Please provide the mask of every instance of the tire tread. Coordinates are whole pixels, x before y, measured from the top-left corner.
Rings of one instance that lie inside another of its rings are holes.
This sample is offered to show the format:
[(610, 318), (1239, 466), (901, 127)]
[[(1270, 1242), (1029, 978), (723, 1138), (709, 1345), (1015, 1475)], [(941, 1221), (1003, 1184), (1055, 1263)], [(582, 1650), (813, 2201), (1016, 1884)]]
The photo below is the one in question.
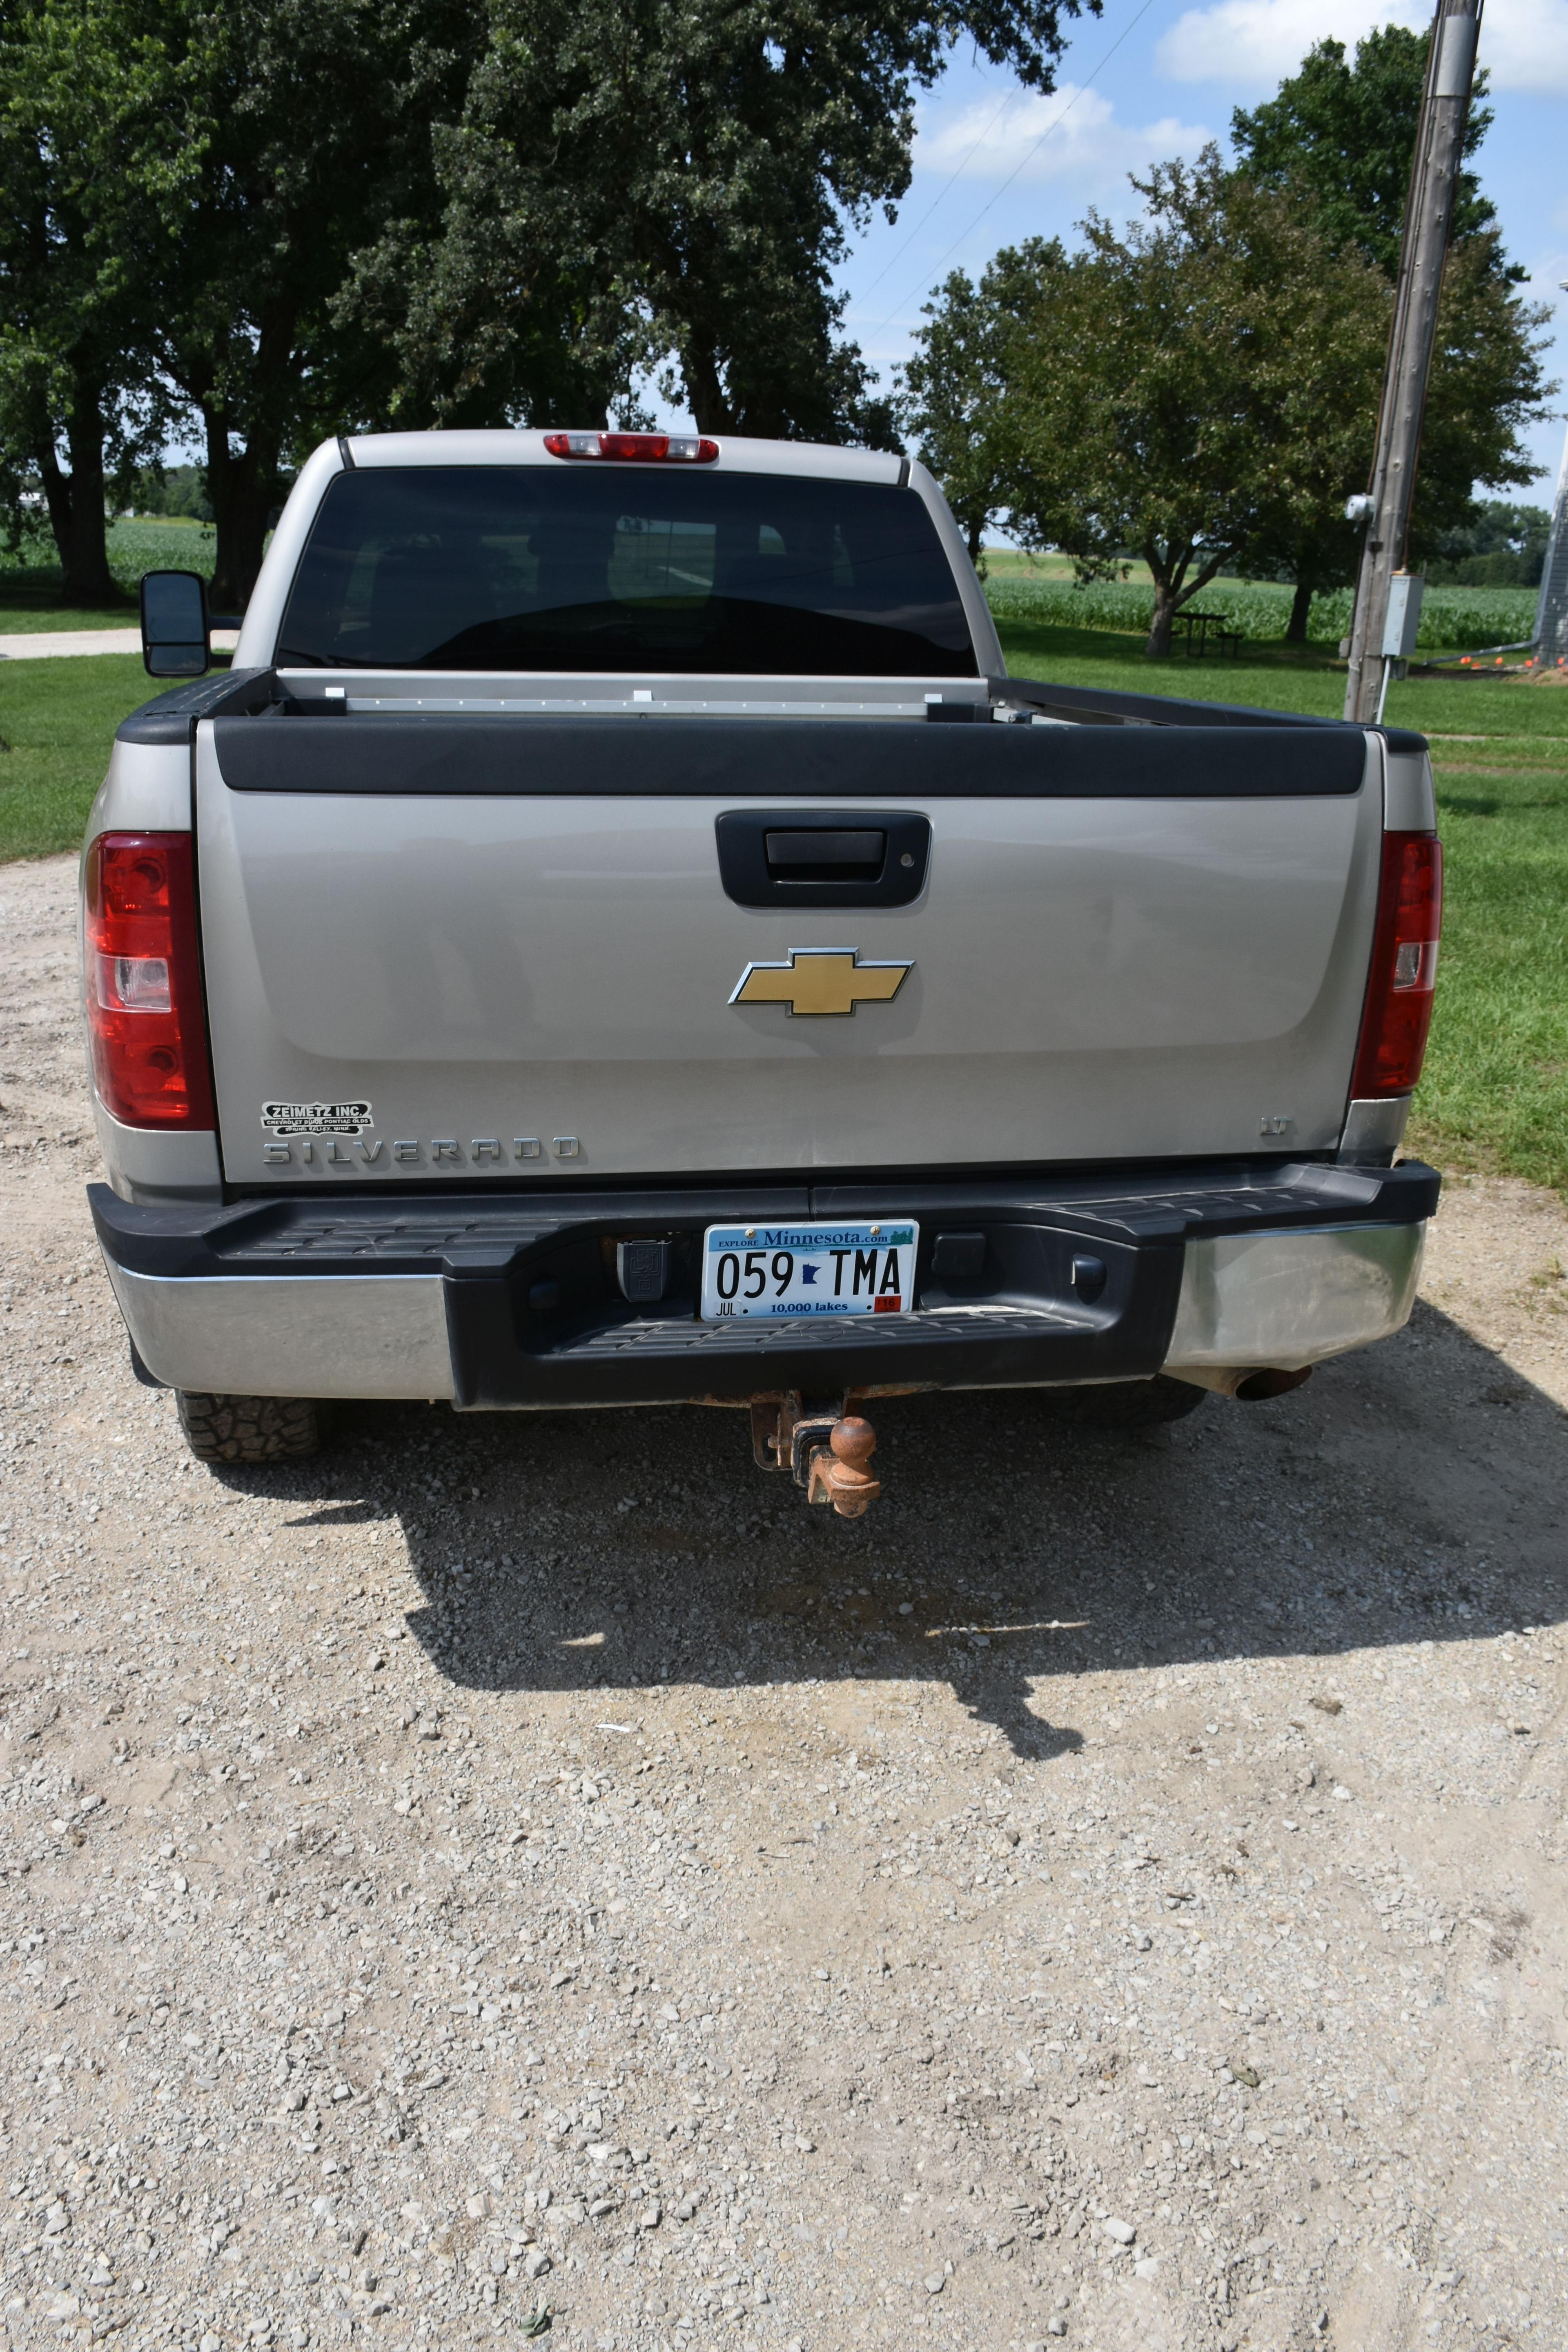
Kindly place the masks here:
[(263, 1464), (314, 1454), (321, 1442), (321, 1414), (315, 1400), (227, 1395), (176, 1391), (179, 1420), (188, 1448), (198, 1461), (214, 1464)]

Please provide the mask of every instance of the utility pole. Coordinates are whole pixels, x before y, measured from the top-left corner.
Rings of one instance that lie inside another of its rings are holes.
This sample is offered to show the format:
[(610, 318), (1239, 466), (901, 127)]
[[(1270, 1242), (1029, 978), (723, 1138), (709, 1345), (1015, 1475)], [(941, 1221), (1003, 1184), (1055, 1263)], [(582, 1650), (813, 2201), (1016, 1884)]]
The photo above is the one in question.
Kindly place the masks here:
[[(1565, 449), (1556, 493), (1552, 522), (1544, 561), (1535, 629), (1535, 660), (1545, 667), (1568, 664), (1568, 446)], [(1559, 281), (1567, 292), (1568, 281)]]
[(1432, 33), (1402, 242), (1400, 265), (1370, 490), (1371, 508), (1358, 579), (1344, 709), (1346, 720), (1374, 723), (1385, 678), (1384, 649), (1391, 579), (1404, 561), (1442, 278), (1474, 72), (1482, 0), (1439, 0)]

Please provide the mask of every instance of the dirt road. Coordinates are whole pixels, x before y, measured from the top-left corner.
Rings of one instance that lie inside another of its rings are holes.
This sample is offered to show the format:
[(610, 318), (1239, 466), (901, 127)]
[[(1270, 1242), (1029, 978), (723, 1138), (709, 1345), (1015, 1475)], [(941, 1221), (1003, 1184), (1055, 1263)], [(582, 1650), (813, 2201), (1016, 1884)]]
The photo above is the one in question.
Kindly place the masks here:
[(1410, 1332), (1272, 1404), (1204, 1408), (1152, 1441), (1083, 1433), (1024, 1395), (912, 1400), (879, 1410), (888, 1500), (859, 1528), (834, 1521), (753, 1470), (740, 1417), (716, 1412), (457, 1417), (444, 1407), (356, 1409), (319, 1463), (215, 1476), (184, 1458), (170, 1399), (136, 1386), (81, 1202), (93, 1166), (76, 1032), (71, 866), (59, 861), (0, 871), (5, 1612), (0, 1661), (0, 2342), (437, 2346), (536, 2335), (597, 2347), (1094, 2347), (1107, 2352), (1564, 2344), (1564, 1535), (1568, 1229), (1555, 1203), (1510, 1183), (1450, 1191)]

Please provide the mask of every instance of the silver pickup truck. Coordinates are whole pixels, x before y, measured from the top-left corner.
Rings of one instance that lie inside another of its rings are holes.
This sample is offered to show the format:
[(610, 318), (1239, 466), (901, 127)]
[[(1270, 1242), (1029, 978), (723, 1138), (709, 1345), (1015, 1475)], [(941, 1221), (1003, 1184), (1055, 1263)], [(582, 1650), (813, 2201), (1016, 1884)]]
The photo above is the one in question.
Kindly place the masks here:
[(1278, 1395), (1321, 1360), (1395, 1331), (1409, 1316), (1437, 1176), (1396, 1156), (1431, 1018), (1441, 866), (1426, 743), (1400, 731), (1015, 679), (936, 482), (907, 458), (803, 445), (619, 432), (396, 434), (330, 443), (305, 466), (274, 535), (230, 670), (210, 677), (206, 613), (194, 575), (150, 574), (142, 592), (148, 669), (185, 679), (121, 725), (82, 864), (86, 994), (99, 1139), (110, 1176), (90, 1204), (141, 1377), (170, 1388), (202, 1459), (260, 1460), (311, 1448), (327, 1399), (444, 1399), (458, 1411), (702, 1402), (749, 1408), (756, 1459), (849, 1517), (876, 1494), (868, 1401), (922, 1389), (1037, 1386), (1124, 1416), (1171, 1417), (1211, 1391)]

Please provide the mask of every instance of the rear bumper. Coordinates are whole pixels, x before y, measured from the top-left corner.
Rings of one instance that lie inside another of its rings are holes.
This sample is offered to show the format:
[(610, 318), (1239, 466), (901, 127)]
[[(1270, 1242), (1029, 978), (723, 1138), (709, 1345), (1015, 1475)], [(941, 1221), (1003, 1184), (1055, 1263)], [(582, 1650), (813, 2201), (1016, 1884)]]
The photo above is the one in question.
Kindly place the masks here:
[[(1270, 1161), (1112, 1175), (782, 1185), (731, 1183), (646, 1190), (269, 1197), (214, 1207), (130, 1205), (101, 1185), (89, 1190), (100, 1241), (137, 1357), (157, 1381), (188, 1391), (324, 1397), (447, 1399), (461, 1409), (535, 1408), (742, 1400), (760, 1391), (1079, 1384), (1244, 1364), (1295, 1369), (1388, 1336), (1408, 1318), (1440, 1179), (1419, 1162), (1387, 1170)], [(914, 1313), (800, 1325), (701, 1324), (695, 1313), (700, 1236), (710, 1222), (875, 1214), (918, 1217), (921, 1234)], [(668, 1293), (656, 1307), (628, 1305), (616, 1283), (616, 1241), (651, 1238), (669, 1243)], [(933, 1244), (942, 1233), (984, 1236), (983, 1270), (974, 1281), (944, 1288), (932, 1271)]]

